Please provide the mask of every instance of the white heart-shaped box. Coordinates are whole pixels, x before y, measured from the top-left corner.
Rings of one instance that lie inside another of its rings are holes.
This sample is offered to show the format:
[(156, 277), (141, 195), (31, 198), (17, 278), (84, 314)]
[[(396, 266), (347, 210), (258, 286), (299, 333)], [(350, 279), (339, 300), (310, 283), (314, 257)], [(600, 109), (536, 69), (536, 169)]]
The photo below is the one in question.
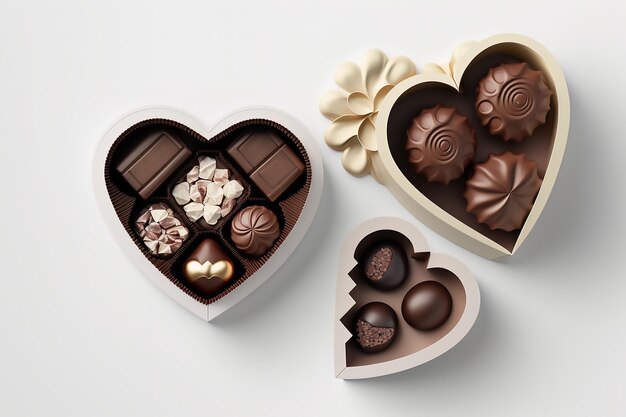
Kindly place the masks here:
[[(358, 379), (376, 377), (390, 374), (416, 367), (437, 357), (451, 349), (465, 337), (477, 319), (480, 307), (480, 291), (476, 280), (471, 272), (463, 263), (448, 255), (437, 253), (431, 253), (424, 236), (410, 223), (400, 219), (391, 217), (381, 217), (368, 220), (354, 228), (345, 239), (341, 249), (336, 290), (334, 350), (335, 370), (336, 377), (342, 379)], [(356, 252), (361, 244), (379, 233), (391, 233), (402, 236), (412, 248), (409, 264), (420, 261), (426, 263), (425, 271), (409, 266), (409, 276), (406, 283), (391, 291), (382, 291), (373, 289), (366, 283), (353, 278), (352, 274), (360, 264), (356, 259)], [(434, 278), (426, 276), (433, 270), (444, 270), (455, 276), (456, 284), (464, 304), (455, 311), (454, 307), (446, 324), (439, 328), (421, 333), (412, 328), (404, 321), (398, 307), (407, 290), (416, 283)], [(400, 333), (414, 332), (408, 342), (402, 341), (403, 335), (398, 336), (391, 346), (382, 352), (372, 353), (360, 353), (349, 346), (354, 337), (344, 321), (358, 305), (372, 301), (384, 302), (395, 309), (398, 317)], [(398, 343), (404, 343), (400, 355), (389, 351), (397, 348)], [(418, 347), (415, 338), (423, 340)], [(354, 360), (356, 355), (360, 355), (360, 359)]]
[[(271, 276), (289, 257), (303, 238), (312, 222), (318, 207), (323, 187), (323, 164), (317, 144), (307, 130), (293, 117), (279, 110), (265, 107), (251, 107), (238, 110), (229, 114), (209, 128), (200, 121), (186, 112), (170, 107), (150, 107), (140, 109), (128, 114), (116, 123), (106, 132), (97, 149), (93, 166), (93, 183), (98, 205), (105, 220), (115, 239), (134, 264), (153, 282), (168, 295), (189, 310), (206, 321), (210, 321), (226, 311), (250, 294)], [(234, 290), (210, 304), (200, 302), (183, 291), (158, 270), (142, 253), (125, 229), (116, 214), (105, 184), (105, 160), (112, 145), (125, 131), (143, 121), (152, 119), (171, 120), (187, 127), (208, 139), (234, 125), (247, 120), (261, 119), (275, 122), (290, 131), (300, 142), (306, 151), (311, 165), (311, 178), (308, 196), (297, 221), (282, 243), (260, 268)]]

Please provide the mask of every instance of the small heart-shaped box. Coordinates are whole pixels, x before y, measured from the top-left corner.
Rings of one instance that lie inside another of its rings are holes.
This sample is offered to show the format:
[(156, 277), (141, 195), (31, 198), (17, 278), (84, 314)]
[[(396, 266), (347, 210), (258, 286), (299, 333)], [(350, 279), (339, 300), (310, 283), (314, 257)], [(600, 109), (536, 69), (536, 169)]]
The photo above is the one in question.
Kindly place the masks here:
[(406, 57), (387, 58), (380, 50), (367, 51), (361, 67), (353, 63), (345, 63), (337, 71), (336, 82), (344, 91), (330, 91), (322, 99), (319, 110), (332, 121), (325, 134), (326, 144), (343, 152), (342, 162), (345, 169), (355, 176), (370, 174), (385, 186), (418, 219), (452, 241), (484, 257), (495, 258), (514, 254), (530, 233), (545, 206), (555, 182), (566, 146), (570, 117), (567, 84), (559, 65), (545, 47), (528, 37), (514, 34), (501, 34), (480, 41), (462, 44), (455, 51), (448, 65), (426, 64), (418, 74), (414, 64)]
[(247, 108), (233, 112), (208, 129), (201, 121), (182, 111), (167, 107), (152, 107), (138, 110), (125, 116), (106, 132), (96, 152), (93, 171), (93, 181), (98, 204), (103, 216), (117, 243), (139, 269), (169, 296), (202, 319), (210, 321), (232, 307), (260, 286), (288, 259), (305, 235), (316, 213), (323, 187), (322, 159), (315, 141), (299, 122), (282, 111), (261, 107)]
[(334, 352), (336, 378), (355, 379), (375, 377), (407, 370), (438, 357), (459, 343), (472, 328), (480, 310), (480, 291), (475, 278), (466, 266), (451, 256), (430, 252), (425, 237), (411, 224), (398, 218), (382, 217), (368, 220), (351, 231), (345, 239), (340, 254), (336, 292)]

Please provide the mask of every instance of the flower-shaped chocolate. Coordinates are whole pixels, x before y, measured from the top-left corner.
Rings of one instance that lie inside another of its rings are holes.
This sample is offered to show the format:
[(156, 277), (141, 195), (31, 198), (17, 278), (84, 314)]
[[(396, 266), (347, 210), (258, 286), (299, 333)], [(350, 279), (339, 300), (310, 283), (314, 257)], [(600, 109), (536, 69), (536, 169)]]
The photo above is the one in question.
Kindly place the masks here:
[(390, 59), (380, 50), (373, 49), (366, 52), (361, 66), (351, 62), (344, 63), (338, 69), (335, 75), (335, 81), (344, 91), (329, 91), (321, 99), (320, 110), (324, 116), (333, 121), (324, 134), (326, 144), (335, 150), (343, 151), (342, 164), (347, 171), (356, 176), (364, 176), (371, 172), (376, 179), (376, 174), (372, 169), (372, 159), (376, 157), (377, 149), (375, 133), (375, 123), (381, 103), (392, 88), (398, 83), (416, 73), (415, 63), (405, 57), (401, 56)]

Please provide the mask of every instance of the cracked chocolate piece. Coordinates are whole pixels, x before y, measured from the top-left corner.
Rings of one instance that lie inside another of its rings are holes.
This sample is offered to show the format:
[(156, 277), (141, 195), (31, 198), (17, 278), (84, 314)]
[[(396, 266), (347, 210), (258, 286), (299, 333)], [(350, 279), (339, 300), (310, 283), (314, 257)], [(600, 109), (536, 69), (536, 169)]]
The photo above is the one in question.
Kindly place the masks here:
[(168, 257), (175, 253), (182, 245), (187, 238), (189, 234), (188, 230), (173, 213), (172, 209), (163, 203), (157, 203), (149, 206), (140, 212), (134, 224), (135, 231), (148, 249), (151, 254), (162, 257)]
[(398, 329), (398, 322), (396, 314), (392, 308), (388, 305), (380, 302), (372, 302), (365, 305), (359, 309), (355, 316), (354, 333), (356, 342), (363, 351), (369, 353), (379, 352), (390, 346), (396, 338)]
[(398, 244), (391, 242), (379, 242), (369, 249), (367, 255), (362, 263), (364, 270), (364, 274), (368, 282), (377, 289), (386, 290), (390, 290), (398, 287), (406, 280), (408, 268), (406, 252)]

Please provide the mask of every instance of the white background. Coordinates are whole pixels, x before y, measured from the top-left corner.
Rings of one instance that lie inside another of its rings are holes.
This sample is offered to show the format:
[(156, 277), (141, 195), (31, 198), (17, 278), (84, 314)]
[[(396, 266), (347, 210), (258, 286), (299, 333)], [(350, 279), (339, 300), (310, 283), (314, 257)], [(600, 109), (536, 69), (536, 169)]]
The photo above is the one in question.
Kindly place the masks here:
[[(110, 1), (38, 2), (0, 0), (0, 261), (0, 416), (196, 415), (213, 416), (623, 416), (626, 412), (626, 338), (625, 195), (626, 119), (624, 73), (625, 8), (596, 1), (588, 8), (569, 2), (526, 2), (522, 8), (500, 2), (412, 2), (366, 1), (250, 2), (249, 6), (235, 2)], [(344, 60), (358, 60), (368, 47), (380, 47), (390, 55), (405, 54), (422, 64), (446, 61), (455, 44), (501, 32), (521, 32), (542, 42), (560, 62), (568, 80), (572, 105), (571, 133), (560, 175), (545, 211), (521, 250), (512, 258), (499, 262), (487, 261), (443, 239), (416, 221), (372, 178), (354, 179), (340, 168), (340, 155), (323, 145), (322, 134), (328, 122), (317, 111), (322, 92), (333, 87), (334, 68)], [(163, 294), (129, 262), (106, 229), (96, 207), (90, 177), (92, 157), (101, 134), (123, 114), (139, 106), (162, 104), (179, 107), (209, 122), (238, 107), (259, 104), (284, 108), (302, 121), (319, 140), (326, 166), (326, 184), (319, 212), (308, 235), (291, 258), (262, 288), (211, 324), (204, 323)], [(427, 364), (396, 375), (351, 383), (333, 379), (332, 339), (335, 274), (338, 248), (344, 235), (359, 222), (383, 214), (409, 219), (425, 233), (433, 250), (456, 255), (475, 272), (482, 291), (482, 310), (472, 332), (450, 352)]]

